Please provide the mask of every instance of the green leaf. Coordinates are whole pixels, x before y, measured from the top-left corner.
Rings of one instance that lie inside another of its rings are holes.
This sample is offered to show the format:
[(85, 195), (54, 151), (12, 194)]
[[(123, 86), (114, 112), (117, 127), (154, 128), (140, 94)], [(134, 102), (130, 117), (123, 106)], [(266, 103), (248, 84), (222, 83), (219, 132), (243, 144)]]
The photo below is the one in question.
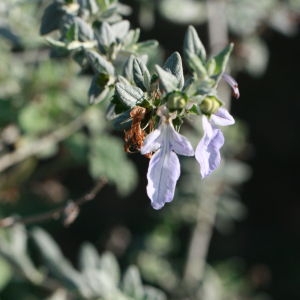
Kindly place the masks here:
[(108, 81), (109, 81), (109, 77), (108, 74), (101, 73), (97, 73), (93, 78), (91, 82), (91, 84), (88, 91), (89, 103), (90, 104), (96, 104), (111, 98), (114, 92), (114, 89), (108, 86), (105, 86)]
[(115, 184), (119, 192), (124, 195), (129, 193), (136, 185), (137, 180), (137, 176), (135, 168), (131, 161), (128, 160), (123, 149), (122, 142), (118, 139), (111, 136), (103, 135), (93, 139), (90, 144), (89, 163), (89, 169), (92, 176), (96, 179), (100, 177), (105, 177), (113, 183)]
[(230, 55), (233, 49), (233, 44), (229, 44), (229, 45), (222, 50), (222, 51), (212, 58), (215, 62), (214, 64), (215, 66), (213, 72), (211, 70), (209, 71), (212, 72), (210, 75), (212, 77), (217, 81), (225, 70), (229, 60)]
[(113, 76), (115, 72), (114, 67), (105, 57), (101, 55), (97, 52), (93, 50), (87, 50), (85, 53), (92, 67), (96, 73), (106, 73)]
[(125, 273), (123, 279), (123, 289), (122, 289), (125, 293), (127, 295), (131, 297), (136, 300), (141, 300), (143, 299), (144, 293), (141, 279), (140, 274), (136, 266), (130, 266)]
[(196, 30), (193, 26), (189, 26), (185, 35), (184, 40), (184, 55), (187, 61), (188, 61), (190, 56), (194, 55), (198, 56), (201, 60), (203, 63), (206, 59), (206, 52), (204, 47), (198, 35)]
[(116, 94), (121, 101), (127, 106), (131, 108), (133, 107), (142, 100), (144, 96), (144, 92), (138, 87), (129, 85), (125, 85), (121, 83), (117, 83), (116, 86)]
[(87, 23), (81, 18), (79, 17), (72, 17), (74, 18), (74, 22), (78, 28), (78, 36), (80, 41), (87, 41), (94, 40), (94, 32), (91, 26)]
[(145, 91), (150, 89), (150, 85), (151, 77), (148, 69), (146, 65), (141, 59), (135, 58), (133, 60), (133, 77), (136, 84), (139, 87)]
[(184, 85), (184, 76), (183, 71), (182, 60), (180, 54), (177, 52), (175, 52), (169, 56), (164, 65), (163, 68), (164, 69), (169, 72), (173, 74), (177, 79), (179, 83), (179, 89), (182, 89)]
[(179, 89), (179, 82), (177, 78), (172, 74), (170, 72), (166, 71), (162, 68), (160, 66), (156, 65), (155, 67), (159, 77), (162, 88), (165, 92), (169, 93)]

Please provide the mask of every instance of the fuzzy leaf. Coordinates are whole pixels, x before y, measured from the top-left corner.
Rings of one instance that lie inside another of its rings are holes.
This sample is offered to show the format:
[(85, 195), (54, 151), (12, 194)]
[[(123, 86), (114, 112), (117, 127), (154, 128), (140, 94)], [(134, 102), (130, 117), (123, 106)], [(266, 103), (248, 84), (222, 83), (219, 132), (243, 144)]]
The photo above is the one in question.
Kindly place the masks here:
[(116, 37), (121, 41), (123, 40), (128, 33), (129, 31), (130, 26), (130, 22), (126, 20), (124, 20), (119, 22), (118, 22), (112, 25), (111, 26), (112, 29)]
[(116, 86), (116, 93), (119, 99), (127, 106), (131, 108), (133, 107), (139, 102), (143, 99), (144, 95), (143, 91), (139, 88), (138, 87), (129, 85), (125, 85), (121, 83), (117, 83)]
[(101, 26), (100, 32), (98, 38), (99, 43), (106, 48), (106, 49), (110, 47), (110, 45), (116, 42), (116, 38), (113, 30), (110, 25), (106, 22), (103, 22)]
[(221, 75), (225, 70), (229, 60), (230, 55), (233, 49), (233, 44), (230, 44), (222, 50), (222, 51), (212, 58), (215, 62), (215, 65), (213, 73), (210, 75), (213, 77), (217, 80), (219, 79)]
[(203, 63), (206, 59), (206, 52), (204, 47), (198, 35), (196, 30), (193, 26), (189, 26), (184, 39), (184, 55), (187, 61), (189, 60), (190, 55), (194, 55), (198, 56), (201, 60)]
[(129, 31), (125, 37), (124, 36), (123, 43), (125, 48), (128, 48), (135, 44), (138, 40), (140, 36), (140, 29), (138, 28), (134, 30), (129, 30)]
[(136, 84), (139, 87), (145, 91), (150, 89), (150, 85), (151, 77), (148, 69), (145, 63), (141, 60), (137, 58), (134, 58), (133, 63), (133, 77)]
[(106, 73), (110, 75), (114, 76), (114, 67), (110, 62), (106, 60), (107, 59), (95, 51), (93, 50), (89, 50), (85, 52), (88, 59), (95, 72), (100, 73)]
[(160, 67), (161, 66), (156, 65), (156, 70), (158, 74), (160, 81), (160, 83), (165, 92), (169, 93), (175, 90), (178, 90), (179, 88), (179, 82), (177, 78), (172, 74), (171, 73), (166, 71)]
[(133, 81), (133, 66), (134, 56), (132, 55), (130, 55), (125, 64), (124, 69), (124, 74), (127, 80), (131, 81), (132, 83)]
[(179, 83), (179, 88), (182, 89), (184, 85), (184, 76), (183, 71), (182, 60), (180, 55), (178, 52), (174, 52), (171, 56), (169, 56), (164, 65), (163, 68), (164, 69), (169, 72), (173, 74), (177, 79)]

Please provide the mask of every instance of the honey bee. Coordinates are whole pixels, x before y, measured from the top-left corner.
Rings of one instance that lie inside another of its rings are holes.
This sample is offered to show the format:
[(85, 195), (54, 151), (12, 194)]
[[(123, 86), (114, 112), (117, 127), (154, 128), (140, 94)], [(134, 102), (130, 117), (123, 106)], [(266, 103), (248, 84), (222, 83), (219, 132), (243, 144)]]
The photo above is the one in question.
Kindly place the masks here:
[(146, 113), (146, 109), (140, 106), (137, 106), (132, 109), (130, 113), (130, 117), (132, 120), (131, 128), (124, 132), (124, 139), (125, 143), (124, 146), (124, 150), (129, 153), (132, 153), (140, 151), (142, 145), (145, 138), (145, 131), (141, 128), (141, 123), (144, 118)]

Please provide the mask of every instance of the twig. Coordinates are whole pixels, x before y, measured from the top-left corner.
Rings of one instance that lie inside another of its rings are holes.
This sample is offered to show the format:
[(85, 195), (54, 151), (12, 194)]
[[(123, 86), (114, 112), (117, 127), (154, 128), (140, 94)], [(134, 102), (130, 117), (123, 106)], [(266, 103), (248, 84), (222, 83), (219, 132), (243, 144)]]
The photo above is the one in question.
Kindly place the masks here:
[(81, 197), (73, 201), (68, 201), (66, 205), (63, 206), (44, 213), (38, 214), (32, 216), (24, 217), (17, 217), (13, 216), (7, 217), (1, 220), (0, 221), (0, 227), (11, 227), (15, 225), (20, 223), (25, 225), (28, 224), (37, 223), (45, 221), (52, 219), (57, 219), (63, 217), (63, 221), (65, 226), (70, 225), (76, 218), (78, 214), (79, 210), (79, 206), (80, 206), (89, 201), (93, 200), (96, 196), (107, 183), (107, 181), (105, 178), (101, 178), (96, 184), (88, 193)]
[(58, 143), (62, 141), (80, 129), (85, 123), (86, 111), (77, 118), (66, 125), (51, 133), (43, 137), (36, 140), (30, 142), (19, 148), (13, 152), (2, 156), (0, 159), (0, 172), (1, 172), (14, 165), (21, 162), (27, 158), (38, 154), (42, 152), (53, 145)]

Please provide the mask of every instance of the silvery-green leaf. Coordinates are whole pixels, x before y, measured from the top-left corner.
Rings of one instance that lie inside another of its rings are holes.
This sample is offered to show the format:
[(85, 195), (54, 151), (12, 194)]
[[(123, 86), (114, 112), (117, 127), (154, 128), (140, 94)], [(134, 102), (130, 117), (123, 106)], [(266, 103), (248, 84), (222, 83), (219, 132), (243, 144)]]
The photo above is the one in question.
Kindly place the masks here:
[(129, 31), (130, 26), (130, 22), (127, 20), (122, 20), (124, 21), (118, 22), (116, 23), (111, 25), (111, 27), (115, 35), (119, 40), (123, 40), (125, 36), (126, 36)]
[(169, 56), (164, 65), (163, 68), (164, 69), (169, 72), (173, 74), (178, 80), (179, 84), (179, 88), (182, 89), (184, 85), (184, 76), (183, 71), (182, 60), (180, 54), (177, 52), (175, 52)]
[(148, 40), (144, 42), (142, 42), (135, 44), (133, 48), (135, 52), (140, 53), (149, 53), (158, 47), (159, 43), (155, 40)]
[(50, 38), (52, 37), (47, 37), (46, 40), (50, 45), (58, 48), (62, 48), (66, 49), (66, 44), (64, 42), (57, 40)]
[(60, 22), (63, 15), (63, 11), (61, 9), (61, 4), (57, 3), (58, 2), (54, 2), (47, 6), (42, 17), (40, 30), (40, 34), (43, 35), (47, 34), (53, 31), (58, 29), (59, 27)]
[(85, 0), (87, 1), (87, 5), (89, 10), (91, 14), (95, 14), (99, 11), (99, 7), (97, 3), (97, 0)]
[(109, 74), (113, 76), (114, 74), (114, 67), (106, 58), (95, 51), (93, 50), (89, 50), (85, 52), (87, 57), (89, 60), (91, 64), (91, 65), (95, 71), (96, 72), (101, 73), (105, 73)]
[(124, 74), (129, 81), (133, 82), (133, 66), (134, 56), (132, 55), (131, 54), (125, 64), (124, 70)]
[(89, 24), (79, 17), (73, 17), (74, 21), (74, 22), (78, 27), (78, 32), (79, 40), (81, 41), (85, 41), (94, 40), (94, 32), (92, 28)]
[(125, 85), (130, 85), (130, 82), (124, 77), (120, 75), (118, 75), (117, 80), (119, 82)]
[(113, 283), (117, 286), (118, 286), (120, 278), (120, 269), (117, 261), (113, 254), (109, 252), (105, 252), (105, 253), (101, 255), (100, 262), (100, 267), (111, 279)]
[(188, 60), (190, 56), (190, 55), (194, 55), (199, 56), (200, 59), (204, 62), (206, 59), (206, 52), (204, 47), (198, 35), (196, 30), (193, 26), (189, 26), (185, 35), (184, 42), (184, 55), (186, 60)]
[(123, 278), (122, 290), (126, 293), (125, 294), (133, 298), (134, 299), (142, 299), (144, 293), (141, 279), (140, 274), (138, 270), (135, 266), (130, 266), (126, 271)]
[(126, 35), (123, 40), (124, 47), (126, 48), (131, 46), (137, 42), (140, 36), (140, 29), (138, 28), (134, 30), (129, 30), (129, 31)]
[(80, 270), (85, 271), (83, 270), (94, 269), (99, 269), (100, 263), (100, 257), (96, 249), (92, 244), (88, 243), (84, 243), (81, 247), (80, 249), (79, 258), (79, 262)]
[(146, 65), (141, 59), (135, 58), (134, 57), (133, 64), (133, 77), (135, 82), (137, 86), (144, 90), (148, 90), (150, 89), (150, 85), (151, 77), (148, 69)]
[(116, 39), (115, 34), (113, 30), (110, 25), (106, 22), (103, 22), (101, 26), (98, 38), (99, 43), (103, 46), (107, 48), (112, 44), (116, 42)]
[(144, 300), (167, 300), (167, 298), (165, 294), (163, 292), (156, 288), (149, 286), (145, 286), (144, 289)]
[(161, 66), (156, 65), (156, 70), (158, 74), (160, 81), (160, 83), (164, 91), (168, 93), (174, 91), (174, 90), (178, 90), (179, 86), (179, 82), (177, 78), (172, 74), (171, 73), (166, 71), (160, 67)]
[(125, 85), (121, 83), (117, 83), (116, 86), (116, 93), (120, 100), (127, 106), (131, 108), (133, 107), (139, 102), (143, 99), (144, 95), (143, 91), (139, 88), (135, 86), (127, 85)]
[(109, 97), (113, 90), (113, 89), (106, 85), (109, 80), (109, 74), (99, 73), (93, 77), (88, 93), (89, 101), (90, 104), (95, 104), (100, 102), (104, 100)]
[(218, 80), (223, 72), (225, 71), (228, 61), (233, 48), (233, 44), (230, 44), (222, 50), (222, 51), (212, 58), (215, 62), (215, 67), (214, 71), (211, 76)]

